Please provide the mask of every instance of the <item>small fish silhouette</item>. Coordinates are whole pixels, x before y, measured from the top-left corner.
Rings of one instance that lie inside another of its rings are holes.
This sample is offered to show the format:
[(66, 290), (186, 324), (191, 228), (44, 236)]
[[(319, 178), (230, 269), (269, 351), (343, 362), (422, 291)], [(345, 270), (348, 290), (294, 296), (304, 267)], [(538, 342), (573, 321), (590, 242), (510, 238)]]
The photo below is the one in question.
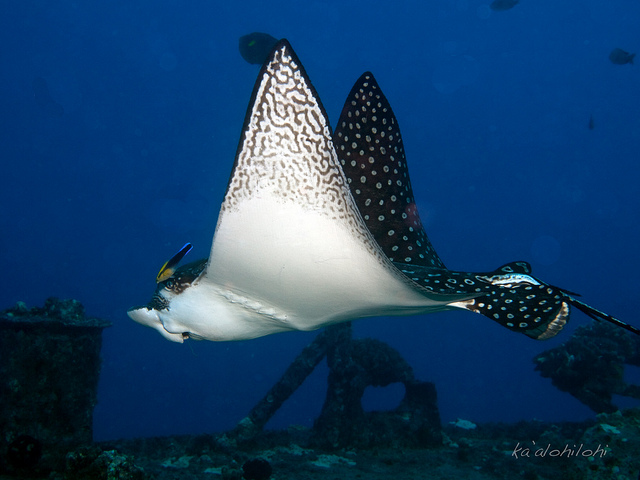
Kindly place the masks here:
[(497, 11), (504, 11), (508, 10), (512, 8), (519, 3), (519, 0), (494, 0), (489, 6), (492, 10)]
[(32, 85), (35, 99), (37, 104), (42, 111), (51, 116), (60, 117), (64, 115), (64, 107), (52, 99), (47, 83), (43, 77), (36, 77), (34, 80)]
[(239, 48), (241, 55), (248, 63), (262, 65), (265, 61), (278, 40), (269, 34), (258, 32), (254, 32), (239, 38)]
[(636, 54), (635, 53), (631, 54), (619, 48), (614, 48), (611, 52), (609, 56), (610, 61), (614, 64), (619, 65), (629, 64), (633, 64), (633, 60)]

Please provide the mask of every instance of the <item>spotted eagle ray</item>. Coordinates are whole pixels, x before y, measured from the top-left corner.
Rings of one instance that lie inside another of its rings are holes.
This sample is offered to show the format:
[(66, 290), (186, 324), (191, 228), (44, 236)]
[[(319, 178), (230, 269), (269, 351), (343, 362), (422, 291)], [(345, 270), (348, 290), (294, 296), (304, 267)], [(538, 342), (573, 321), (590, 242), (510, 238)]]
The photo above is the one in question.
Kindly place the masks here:
[(508, 328), (540, 340), (557, 335), (567, 321), (571, 304), (594, 319), (603, 319), (640, 334), (638, 330), (575, 299), (573, 294), (534, 278), (527, 262), (514, 262), (488, 273), (466, 273), (447, 270), (424, 233), (413, 196), (400, 133), (394, 114), (372, 75), (368, 71), (360, 78), (349, 95), (334, 136), (325, 111), (301, 63), (286, 39), (279, 41), (263, 66), (252, 94), (232, 172), (218, 218), (209, 258), (176, 267), (192, 245), (186, 244), (158, 273), (156, 290), (149, 304), (128, 310), (131, 319), (158, 330), (165, 338), (179, 343), (189, 338), (217, 341), (249, 339), (283, 331), (310, 330), (363, 317), (422, 314), (461, 308), (487, 316)]

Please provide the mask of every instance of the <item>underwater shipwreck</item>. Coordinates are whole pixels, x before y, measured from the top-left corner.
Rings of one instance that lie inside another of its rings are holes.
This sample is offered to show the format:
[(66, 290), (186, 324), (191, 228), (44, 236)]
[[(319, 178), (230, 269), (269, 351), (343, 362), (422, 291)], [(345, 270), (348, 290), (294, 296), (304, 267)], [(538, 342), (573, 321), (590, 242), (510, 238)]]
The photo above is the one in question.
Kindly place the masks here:
[[(561, 390), (574, 396), (597, 414), (593, 420), (579, 423), (519, 422), (515, 424), (476, 424), (462, 419), (443, 425), (440, 420), (436, 385), (415, 378), (411, 367), (396, 350), (378, 339), (352, 338), (350, 322), (325, 328), (303, 349), (276, 383), (233, 430), (202, 435), (146, 438), (93, 442), (92, 418), (100, 369), (101, 334), (110, 322), (86, 316), (80, 301), (49, 298), (43, 307), (29, 308), (21, 303), (0, 313), (0, 473), (0, 478), (99, 479), (305, 479), (348, 478), (601, 479), (637, 479), (639, 474), (640, 407), (619, 411), (613, 402), (613, 394), (640, 398), (640, 386), (624, 383), (624, 366), (640, 366), (640, 337), (601, 322), (581, 327), (562, 345), (537, 355), (533, 360), (534, 368)], [(311, 428), (291, 427), (282, 431), (264, 430), (266, 423), (320, 362), (325, 360), (329, 366), (326, 395), (322, 411)], [(365, 412), (360, 401), (367, 386), (384, 386), (399, 382), (405, 386), (405, 396), (394, 410)]]
[[(432, 247), (418, 216), (395, 115), (370, 72), (363, 73), (350, 94), (337, 129), (332, 133), (326, 114), (299, 61), (284, 39), (274, 47), (258, 78), (209, 257), (177, 268), (192, 245), (187, 244), (161, 268), (150, 303), (128, 309), (129, 317), (175, 342), (244, 340), (289, 330), (320, 330), (246, 416), (230, 431), (94, 442), (93, 417), (101, 366), (102, 331), (111, 323), (87, 315), (80, 301), (49, 298), (42, 307), (29, 308), (22, 302), (0, 313), (0, 479), (100, 480), (185, 479), (240, 480), (365, 479), (598, 479), (637, 480), (640, 476), (640, 407), (621, 410), (614, 404), (616, 395), (640, 400), (640, 386), (625, 382), (625, 367), (640, 367), (640, 330), (577, 300), (574, 294), (533, 277), (528, 262), (511, 262), (491, 272), (472, 273), (447, 270)], [(422, 314), (457, 308), (483, 315), (510, 330), (541, 340), (556, 336), (568, 321), (571, 306), (597, 321), (579, 328), (563, 344), (534, 356), (531, 368), (593, 411), (594, 419), (582, 422), (474, 423), (466, 418), (442, 424), (436, 384), (416, 377), (412, 367), (396, 349), (376, 338), (353, 338), (351, 320), (368, 316)], [(324, 404), (312, 427), (291, 426), (284, 430), (265, 430), (266, 424), (322, 361), (329, 366)], [(396, 409), (366, 412), (361, 402), (367, 387), (384, 387), (402, 383), (405, 393)], [(45, 83), (37, 81), (43, 104), (56, 115), (61, 107), (48, 99)], [(511, 9), (517, 2), (493, 2), (493, 10)], [(249, 63), (260, 63), (264, 52), (247, 52)]]

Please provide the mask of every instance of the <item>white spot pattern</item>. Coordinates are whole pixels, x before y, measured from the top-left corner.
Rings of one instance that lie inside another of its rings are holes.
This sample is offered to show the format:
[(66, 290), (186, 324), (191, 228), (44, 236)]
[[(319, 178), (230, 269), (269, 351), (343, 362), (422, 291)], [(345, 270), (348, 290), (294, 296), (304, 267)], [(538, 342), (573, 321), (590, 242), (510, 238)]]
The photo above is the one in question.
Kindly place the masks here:
[(367, 226), (390, 260), (439, 268), (445, 268), (431, 245), (423, 228), (415, 204), (398, 124), (389, 104), (371, 73), (367, 72), (357, 81), (347, 99), (334, 136), (338, 155), (352, 189), (357, 183), (358, 189), (354, 193), (355, 200)]

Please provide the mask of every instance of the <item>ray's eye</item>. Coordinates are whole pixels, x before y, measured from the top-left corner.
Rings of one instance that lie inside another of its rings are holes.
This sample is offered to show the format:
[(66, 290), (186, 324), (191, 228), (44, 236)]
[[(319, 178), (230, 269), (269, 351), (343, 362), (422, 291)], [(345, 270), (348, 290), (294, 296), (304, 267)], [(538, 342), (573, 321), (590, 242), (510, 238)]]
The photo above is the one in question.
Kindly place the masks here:
[(170, 290), (173, 290), (175, 286), (175, 282), (173, 279), (169, 279), (164, 282), (165, 289), (166, 288)]

